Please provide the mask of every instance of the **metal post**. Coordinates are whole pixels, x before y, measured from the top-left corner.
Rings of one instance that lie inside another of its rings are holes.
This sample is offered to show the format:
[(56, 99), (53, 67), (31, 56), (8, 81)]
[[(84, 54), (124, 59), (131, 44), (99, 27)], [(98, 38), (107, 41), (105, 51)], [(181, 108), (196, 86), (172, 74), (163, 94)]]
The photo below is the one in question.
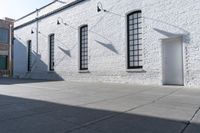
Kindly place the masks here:
[(12, 53), (13, 45), (13, 30), (12, 29), (13, 27), (10, 23), (9, 28), (9, 55), (8, 59), (9, 61), (8, 60), (9, 64), (9, 77), (12, 77), (13, 71), (13, 58), (12, 60), (13, 53), (12, 55), (13, 51)]
[(39, 43), (39, 35), (38, 37), (39, 31), (39, 24), (38, 20), (39, 12), (38, 11), (40, 10), (36, 9), (36, 13), (37, 17), (36, 15), (37, 22), (36, 20), (36, 53), (39, 54), (39, 47), (38, 49), (39, 45), (38, 47)]

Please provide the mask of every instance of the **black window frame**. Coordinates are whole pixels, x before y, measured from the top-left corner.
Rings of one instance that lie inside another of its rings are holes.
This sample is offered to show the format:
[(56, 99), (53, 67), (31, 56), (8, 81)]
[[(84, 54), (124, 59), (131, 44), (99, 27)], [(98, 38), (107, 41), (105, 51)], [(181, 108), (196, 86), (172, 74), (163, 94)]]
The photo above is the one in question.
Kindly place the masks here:
[(54, 50), (55, 46), (55, 34), (50, 34), (49, 37), (49, 71), (54, 71), (55, 70), (54, 67), (55, 63), (54, 65), (55, 58), (54, 53), (55, 55), (55, 48)]
[(9, 44), (10, 34), (10, 32), (8, 28), (6, 28), (0, 27), (0, 29), (7, 31), (7, 38), (6, 42), (2, 41), (1, 39), (0, 42), (0, 43), (5, 44)]
[(32, 42), (33, 41), (29, 40), (27, 46), (27, 59), (28, 57), (27, 62), (27, 71), (30, 72), (31, 72), (32, 66)]
[[(132, 12), (127, 15), (127, 69), (141, 69), (143, 68), (142, 63), (143, 62), (142, 57), (143, 55), (142, 50), (142, 12), (143, 11), (140, 10)], [(137, 15), (137, 17), (135, 19), (134, 16), (136, 13)], [(138, 14), (140, 14), (140, 18), (139, 16)], [(137, 21), (135, 24), (135, 20)], [(132, 32), (132, 34), (129, 33)], [(140, 19), (140, 23), (139, 21)], [(138, 43), (135, 43), (136, 42)]]
[(80, 54), (79, 52), (80, 56), (80, 60), (79, 58), (80, 62), (80, 68), (78, 69), (82, 70), (86, 70), (90, 69), (88, 67), (88, 25), (84, 25), (80, 27), (80, 32), (79, 30), (80, 34), (79, 32), (80, 38), (80, 43), (79, 41), (80, 45)]

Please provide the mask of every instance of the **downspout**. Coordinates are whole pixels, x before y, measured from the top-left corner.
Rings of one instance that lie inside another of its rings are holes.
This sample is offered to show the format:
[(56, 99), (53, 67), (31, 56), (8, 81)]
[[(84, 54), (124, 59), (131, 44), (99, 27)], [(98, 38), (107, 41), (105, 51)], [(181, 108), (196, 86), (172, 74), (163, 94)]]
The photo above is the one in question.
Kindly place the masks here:
[(12, 31), (13, 27), (10, 23), (9, 28), (9, 58), (8, 56), (9, 60), (8, 58), (9, 62), (9, 77), (12, 77), (13, 73), (13, 29)]
[(39, 32), (39, 24), (38, 19), (39, 15), (39, 11), (40, 10), (36, 9), (36, 53), (39, 54), (39, 34), (38, 36)]

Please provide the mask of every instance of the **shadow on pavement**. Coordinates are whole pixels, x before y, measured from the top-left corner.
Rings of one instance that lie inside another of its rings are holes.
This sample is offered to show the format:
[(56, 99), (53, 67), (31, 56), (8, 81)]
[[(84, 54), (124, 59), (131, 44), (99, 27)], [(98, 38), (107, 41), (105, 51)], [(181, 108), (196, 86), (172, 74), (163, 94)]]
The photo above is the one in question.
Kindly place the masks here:
[[(43, 101), (34, 100), (8, 96), (0, 95), (0, 133), (181, 133), (182, 129), (187, 125), (184, 121), (179, 121), (159, 118), (132, 114), (115, 112), (111, 111), (101, 110), (76, 106), (65, 105)], [(199, 133), (200, 129), (200, 124), (192, 124), (185, 133)]]
[(1, 78), (0, 76), (0, 85), (8, 85), (19, 84), (34, 83), (46, 82), (59, 81), (57, 80), (41, 80), (27, 79), (22, 79), (8, 78)]

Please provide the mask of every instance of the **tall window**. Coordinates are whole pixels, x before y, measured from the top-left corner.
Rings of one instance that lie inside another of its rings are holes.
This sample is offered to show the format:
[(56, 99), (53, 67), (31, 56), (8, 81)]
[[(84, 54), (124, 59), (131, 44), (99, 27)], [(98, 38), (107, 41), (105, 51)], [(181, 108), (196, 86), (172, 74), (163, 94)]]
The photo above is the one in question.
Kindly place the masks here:
[(0, 55), (0, 70), (7, 70), (8, 68), (8, 56)]
[(54, 71), (54, 34), (51, 34), (49, 37), (49, 69), (50, 71)]
[(86, 24), (84, 27), (83, 25), (80, 29), (80, 70), (88, 70), (88, 27)]
[(136, 69), (144, 67), (142, 65), (142, 25), (141, 11), (135, 11), (137, 12), (133, 12), (129, 14), (128, 13), (127, 20), (127, 33), (128, 37), (127, 38), (127, 42), (128, 46), (127, 47), (127, 51), (128, 69)]
[(31, 66), (32, 62), (31, 64), (32, 60), (32, 56), (31, 58), (32, 50), (32, 43), (30, 39), (28, 42), (27, 51), (28, 49), (28, 56), (27, 69), (29, 73), (31, 70)]
[(9, 30), (8, 29), (0, 28), (0, 43), (3, 43), (8, 44), (9, 42)]

